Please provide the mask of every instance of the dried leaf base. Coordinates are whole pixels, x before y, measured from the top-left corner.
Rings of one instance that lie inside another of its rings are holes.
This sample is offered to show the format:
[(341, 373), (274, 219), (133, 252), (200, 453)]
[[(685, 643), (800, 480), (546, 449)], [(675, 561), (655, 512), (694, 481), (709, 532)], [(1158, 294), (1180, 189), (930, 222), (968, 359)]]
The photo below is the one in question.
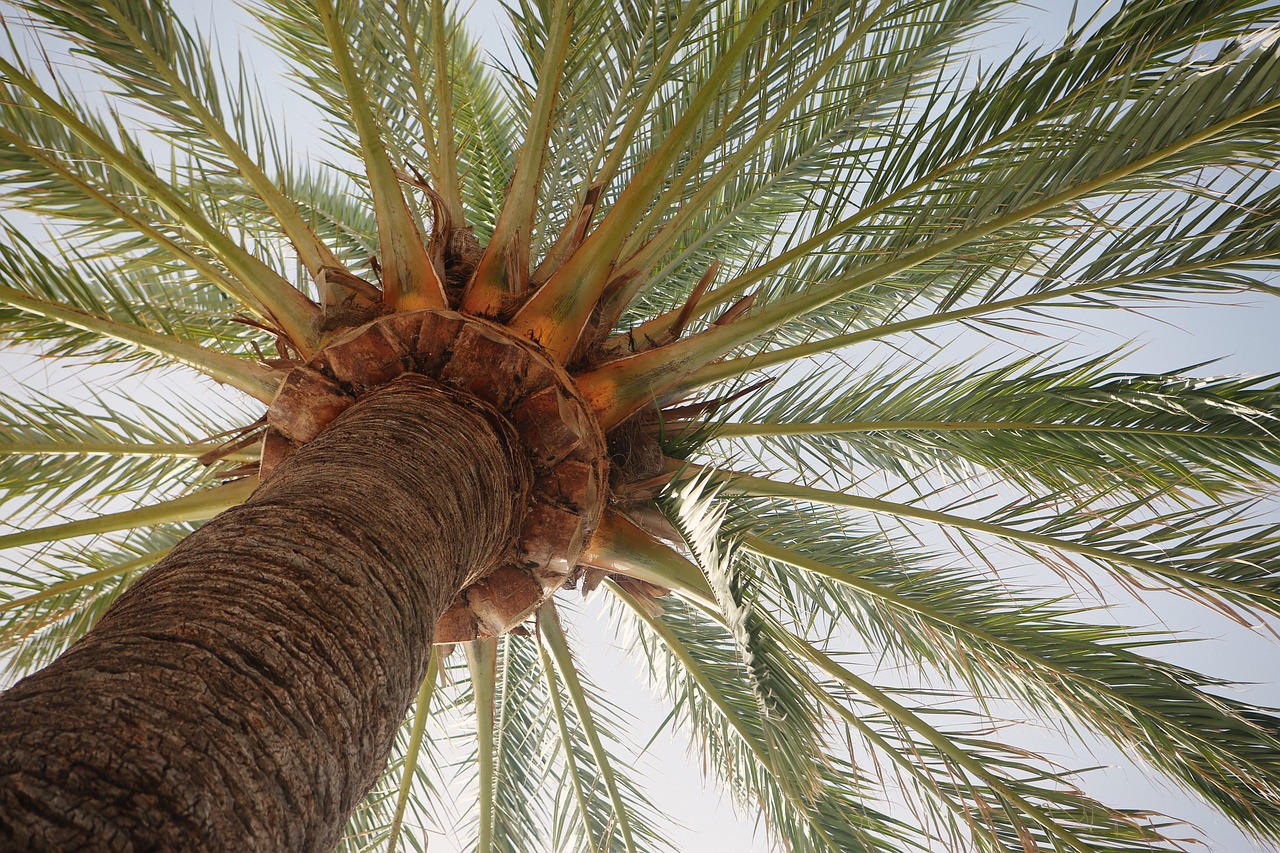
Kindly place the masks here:
[(477, 401), (514, 426), (533, 469), (534, 484), (520, 536), (508, 561), (469, 580), (460, 596), (435, 626), (435, 642), (444, 644), (500, 635), (517, 627), (570, 578), (583, 548), (599, 524), (608, 492), (608, 458), (604, 436), (567, 371), (546, 357), (537, 346), (488, 321), (448, 310), (421, 310), (385, 316), (342, 335), (288, 375), (266, 416), (269, 426), (264, 439), (261, 475), (265, 480), (280, 460), (321, 433), (339, 414), (370, 391), (405, 373), (419, 373), (461, 396)]

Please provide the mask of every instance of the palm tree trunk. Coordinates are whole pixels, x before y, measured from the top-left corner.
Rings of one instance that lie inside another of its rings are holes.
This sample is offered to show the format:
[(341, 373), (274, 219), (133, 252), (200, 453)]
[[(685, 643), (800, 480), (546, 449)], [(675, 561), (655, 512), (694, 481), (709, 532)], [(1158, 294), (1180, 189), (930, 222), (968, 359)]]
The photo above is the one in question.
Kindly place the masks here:
[(318, 438), (285, 460), (247, 502), (207, 523), (118, 599), (91, 632), (52, 664), (0, 695), (0, 849), (332, 850), (348, 815), (374, 782), (427, 667), (434, 622), (469, 577), (509, 555), (531, 478), (514, 432), (483, 405), (445, 391), (422, 377), (405, 376), (354, 405)]

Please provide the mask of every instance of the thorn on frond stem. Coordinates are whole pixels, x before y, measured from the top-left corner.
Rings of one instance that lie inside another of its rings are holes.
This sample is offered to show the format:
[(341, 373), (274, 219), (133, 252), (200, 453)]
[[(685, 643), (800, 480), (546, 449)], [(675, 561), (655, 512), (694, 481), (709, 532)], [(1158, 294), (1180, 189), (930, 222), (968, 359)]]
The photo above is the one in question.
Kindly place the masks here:
[(405, 165), (409, 171), (393, 166), (393, 172), (398, 180), (422, 190), (429, 192), (431, 191), (429, 183), (419, 170), (407, 161)]
[[(210, 441), (230, 435), (229, 439), (211, 450), (197, 457), (198, 463), (208, 466), (243, 448), (252, 444), (259, 440), (259, 432), (268, 425), (264, 415), (251, 424), (210, 437)], [(253, 463), (256, 471), (258, 463)]]
[(237, 437), (244, 434), (247, 430), (252, 430), (267, 423), (265, 413), (252, 423), (244, 426), (237, 427), (217, 433), (209, 435), (202, 439), (202, 443), (207, 443), (230, 437)]
[(767, 377), (734, 393), (704, 401), (663, 409), (656, 413), (653, 417), (661, 417), (665, 422), (680, 421), (705, 415), (713, 414), (725, 406), (776, 382), (777, 377)]
[(606, 339), (608, 332), (617, 325), (636, 291), (634, 283), (641, 273), (635, 267), (618, 272), (614, 271), (613, 277), (606, 285), (596, 303), (595, 312), (599, 315), (604, 332), (596, 342), (601, 343)]
[(427, 195), (432, 208), (432, 230), (428, 240), (427, 251), (439, 279), (443, 281), (445, 274), (444, 256), (449, 243), (449, 238), (453, 228), (452, 218), (445, 201), (441, 195), (433, 189), (427, 177), (411, 163), (406, 162), (405, 166), (408, 171), (393, 166), (393, 172), (401, 182), (419, 189)]
[(697, 306), (708, 288), (714, 280), (720, 267), (720, 262), (717, 258), (711, 264), (695, 286), (688, 297), (668, 332), (672, 339), (678, 338), (692, 318)]
[(670, 594), (671, 590), (634, 578), (623, 575), (621, 576), (612, 576), (611, 579), (629, 593), (638, 605), (651, 618), (658, 618), (666, 612), (659, 599)]
[(264, 365), (277, 370), (287, 370), (291, 369), (302, 360), (299, 350), (278, 327), (270, 323), (243, 316), (238, 314), (230, 319), (234, 322), (264, 331), (274, 336), (278, 357), (274, 358), (266, 356), (257, 342), (252, 340), (248, 342), (257, 357), (258, 361)]
[(646, 504), (627, 509), (627, 516), (643, 531), (654, 537), (684, 548), (684, 540), (679, 531), (666, 515), (651, 504)]
[(657, 497), (675, 477), (678, 471), (673, 469), (643, 480), (620, 485), (614, 488), (614, 494), (617, 499), (624, 502), (633, 501), (639, 502), (651, 500)]
[(320, 268), (319, 272), (315, 279), (317, 286), (323, 295), (331, 286), (339, 287), (347, 291), (358, 306), (371, 307), (382, 304), (382, 291), (369, 282), (339, 267), (325, 266)]
[(306, 360), (298, 349), (289, 338), (282, 334), (275, 337), (275, 346), (280, 359), (290, 364), (298, 364), (302, 363)]
[[(603, 305), (618, 302), (615, 298), (619, 292), (624, 290), (639, 274), (638, 270), (632, 268), (615, 274), (602, 291), (598, 304)], [(620, 316), (623, 306), (618, 307), (614, 312)]]
[[(628, 351), (631, 353), (660, 348), (674, 342), (682, 333), (696, 310), (697, 305), (717, 274), (720, 264), (719, 260), (714, 260), (691, 292), (672, 325), (655, 335), (644, 334), (643, 345), (638, 345), (633, 331), (628, 331), (627, 336)], [(603, 349), (607, 354), (620, 356), (626, 354), (616, 339), (605, 343)], [(620, 277), (610, 284), (611, 292), (615, 292), (627, 283)], [(629, 274), (633, 278), (637, 273), (633, 271)], [(619, 305), (620, 309), (626, 305)]]
[(658, 599), (670, 594), (671, 590), (627, 575), (588, 566), (585, 571), (580, 587), (581, 594), (584, 598), (596, 589), (603, 580), (609, 579), (625, 589), (651, 618), (656, 618), (662, 615), (665, 611)]
[(273, 359), (266, 356), (256, 341), (250, 341), (249, 343), (260, 363), (275, 370), (288, 370), (291, 366), (290, 364), (281, 359)]
[(728, 325), (736, 320), (749, 310), (755, 300), (755, 294), (751, 293), (741, 298), (720, 315), (716, 320), (714, 320), (712, 325), (719, 326)]
[(272, 323), (265, 321), (238, 314), (231, 317), (229, 321), (264, 331), (275, 337), (281, 337), (284, 333), (279, 327)]
[(260, 470), (260, 462), (252, 462), (240, 465), (234, 468), (219, 472), (214, 473), (215, 479), (225, 482), (244, 479), (244, 478), (257, 475)]
[(570, 254), (577, 249), (585, 238), (590, 225), (603, 188), (603, 184), (597, 183), (589, 187), (586, 193), (570, 238), (569, 250)]

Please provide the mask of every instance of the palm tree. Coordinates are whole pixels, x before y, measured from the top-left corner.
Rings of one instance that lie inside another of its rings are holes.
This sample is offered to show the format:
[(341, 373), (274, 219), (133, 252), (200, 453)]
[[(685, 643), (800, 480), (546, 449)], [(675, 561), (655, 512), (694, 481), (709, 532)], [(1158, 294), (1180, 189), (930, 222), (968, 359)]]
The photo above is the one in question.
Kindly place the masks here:
[[(1254, 837), (1280, 841), (1280, 717), (1230, 695), (1227, 682), (1168, 661), (1183, 634), (1123, 624), (1178, 599), (1266, 631), (1280, 614), (1280, 527), (1262, 517), (1279, 477), (1278, 378), (1213, 377), (1202, 364), (1161, 375), (1123, 372), (1117, 351), (1075, 357), (1054, 342), (1102, 309), (1267, 292), (1280, 250), (1280, 6), (1248, 0), (1136, 0), (1072, 25), (1060, 46), (983, 64), (967, 48), (1007, 4), (991, 0), (524, 1), (509, 8), (521, 67), (495, 74), (445, 0), (254, 0), (257, 21), (329, 124), (288, 130), (331, 154), (298, 164), (246, 71), (213, 61), (209, 44), (155, 0), (32, 0), (18, 4), (48, 39), (50, 62), (0, 58), (0, 171), (13, 209), (0, 250), (3, 339), (18, 352), (151, 369), (181, 365), (238, 391), (247, 402), (231, 413), (193, 396), (150, 404), (107, 396), (99, 371), (83, 368), (97, 407), (21, 392), (0, 398), (0, 478), (10, 497), (0, 623), (12, 687), (0, 697), (0, 838), (10, 847), (395, 849), (442, 801), (451, 748), (477, 794), (479, 851), (666, 849), (664, 821), (628, 772), (618, 714), (580, 668), (553, 594), (575, 589), (605, 603), (705, 764), (786, 850), (1170, 850), (1189, 830), (1161, 816), (1099, 802), (1080, 788), (1079, 771), (1030, 754), (991, 723), (1003, 708), (1117, 747), (1205, 800)], [(70, 50), (114, 95), (110, 112), (90, 107), (60, 75)], [(955, 330), (1050, 344), (982, 356), (951, 342)]]

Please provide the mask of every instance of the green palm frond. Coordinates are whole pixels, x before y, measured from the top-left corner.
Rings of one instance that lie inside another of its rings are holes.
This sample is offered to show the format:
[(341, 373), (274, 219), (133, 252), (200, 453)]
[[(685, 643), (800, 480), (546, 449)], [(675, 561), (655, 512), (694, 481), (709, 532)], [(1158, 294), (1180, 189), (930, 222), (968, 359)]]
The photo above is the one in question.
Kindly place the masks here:
[[(1276, 227), (1277, 193), (1264, 172), (1228, 185), (1238, 196), (1220, 187), (1205, 195), (1189, 195), (1171, 207), (1165, 196), (1144, 201), (1127, 199), (1119, 210), (1131, 220), (1121, 224), (1108, 217), (1092, 217), (1058, 241), (1036, 268), (997, 271), (980, 290), (973, 287), (981, 268), (941, 269), (935, 281), (923, 276), (909, 287), (870, 288), (850, 296), (846, 332), (829, 323), (843, 313), (801, 327), (793, 334), (775, 336), (784, 346), (704, 368), (691, 378), (692, 386), (859, 344), (894, 340), (903, 334), (926, 335), (951, 323), (969, 324), (996, 334), (1027, 331), (1037, 318), (1049, 316), (1062, 307), (1103, 308), (1166, 302), (1172, 297), (1192, 300), (1196, 295), (1275, 290), (1268, 282), (1279, 250)], [(961, 269), (969, 278), (964, 299), (948, 287)]]
[[(845, 708), (834, 696), (828, 699), (846, 723), (872, 747), (899, 766), (917, 797), (937, 803), (932, 811), (946, 831), (930, 833), (941, 839), (971, 836), (973, 844), (987, 848), (1119, 853), (1140, 846), (1156, 850), (1173, 844), (1149, 814), (1107, 807), (1084, 794), (1073, 781), (1078, 772), (1063, 771), (1029, 759), (1024, 751), (990, 738), (988, 717), (945, 707), (955, 697), (942, 694), (942, 709), (929, 704), (907, 705), (895, 698), (895, 693), (914, 697), (918, 690), (896, 691), (883, 690), (857, 676), (821, 651), (795, 638), (790, 643), (797, 654), (833, 677), (832, 690), (846, 693), (852, 709)], [(955, 717), (967, 718), (965, 729), (941, 722)]]
[[(829, 534), (840, 518), (779, 508), (771, 511), (749, 504), (736, 510), (740, 524), (762, 531), (744, 542), (750, 558), (761, 561), (756, 572), (776, 590), (773, 601), (793, 618), (809, 618), (816, 608), (828, 609), (831, 618), (856, 627), (857, 635), (900, 662), (934, 669), (954, 684), (964, 684), (978, 696), (1008, 696), (1048, 725), (1084, 726), (1133, 754), (1132, 750), (1244, 821), (1250, 813), (1267, 814), (1280, 805), (1280, 765), (1276, 765), (1278, 726), (1276, 712), (1221, 695), (1222, 682), (1148, 656), (1178, 640), (1164, 632), (1085, 622), (1077, 606), (1012, 591), (1010, 581), (994, 582), (969, 564), (945, 567), (905, 546), (876, 563), (865, 559), (865, 537), (842, 539)], [(1243, 790), (1232, 787), (1223, 774), (1226, 770), (1250, 780)]]
[(764, 747), (784, 789), (799, 800), (809, 799), (820, 786), (817, 764), (807, 758), (821, 749), (821, 723), (807, 691), (799, 689), (806, 681), (770, 636), (752, 602), (751, 576), (738, 571), (733, 542), (725, 546), (716, 540), (728, 506), (715, 502), (715, 495), (704, 480), (695, 480), (678, 492), (676, 525), (708, 581), (716, 600), (717, 608), (732, 636), (746, 677), (746, 686), (756, 702)]
[(731, 441), (726, 451), (748, 452), (756, 444), (761, 464), (768, 454), (813, 477), (880, 469), (912, 482), (947, 483), (981, 469), (1032, 493), (1047, 491), (1111, 498), (1174, 497), (1191, 491), (1218, 498), (1241, 492), (1264, 492), (1274, 487), (1274, 466), (1280, 459), (1280, 423), (1277, 419), (1275, 377), (1199, 379), (1194, 367), (1166, 376), (1109, 372), (1117, 358), (1104, 356), (1062, 367), (1050, 354), (990, 365), (962, 364), (942, 368), (864, 367), (857, 385), (848, 385), (839, 369), (829, 384), (816, 377), (771, 395), (756, 395), (728, 422), (710, 426), (711, 435)]
[[(4, 167), (0, 175), (13, 199), (32, 211), (71, 225), (70, 237), (80, 237), (90, 255), (101, 253), (116, 260), (123, 269), (151, 267), (180, 274), (198, 273), (242, 305), (252, 306), (252, 298), (221, 264), (206, 255), (202, 239), (184, 230), (183, 224), (96, 149), (93, 144), (79, 137), (60, 120), (41, 111), (31, 96), (14, 86), (5, 86), (0, 108), (0, 163)], [(59, 98), (103, 141), (113, 132), (67, 92), (59, 90)], [(141, 150), (136, 139), (117, 128), (123, 148), (135, 153)]]
[[(942, 712), (942, 718), (970, 716), (973, 729), (944, 731), (927, 717), (939, 712), (930, 706), (910, 708), (891, 697), (898, 690), (880, 690), (799, 638), (793, 637), (767, 617), (755, 624), (758, 634), (838, 680), (824, 692), (816, 685), (808, 691), (844, 720), (873, 752), (886, 751), (890, 761), (896, 762), (915, 797), (933, 801), (932, 812), (940, 822), (932, 837), (973, 835), (973, 843), (999, 848), (1013, 838), (1034, 839), (1035, 849), (1130, 849), (1129, 845), (1160, 843), (1162, 835), (1143, 816), (1114, 811), (1092, 802), (1071, 783), (1071, 774), (1028, 762), (1026, 758), (980, 733), (985, 717), (953, 708)], [(734, 610), (721, 607), (723, 620), (736, 635)], [(764, 549), (750, 539), (744, 539), (744, 551)], [(696, 493), (681, 498), (697, 505), (706, 501)], [(814, 601), (802, 601), (798, 608), (812, 612)], [(702, 549), (714, 525), (704, 525)], [(848, 543), (831, 543), (844, 554)], [(749, 575), (760, 579), (769, 575), (756, 570)], [(745, 519), (756, 520), (760, 515), (744, 515)], [(818, 532), (816, 524), (805, 533)]]
[(7, 677), (29, 673), (47, 664), (87, 631), (111, 602), (134, 579), (163, 556), (192, 529), (188, 526), (170, 526), (157, 528), (93, 550), (50, 551), (18, 570), (0, 566), (0, 649)]
[(545, 744), (552, 726), (549, 700), (544, 681), (540, 676), (540, 662), (535, 643), (530, 638), (510, 636), (503, 640), (502, 665), (499, 674), (498, 715), (495, 720), (496, 743), (493, 850), (514, 853), (537, 845), (545, 833), (539, 816), (545, 811), (550, 790), (543, 780), (547, 777)]
[(351, 853), (376, 850), (425, 849), (420, 842), (424, 816), (417, 812), (424, 793), (439, 794), (432, 777), (427, 768), (437, 760), (432, 740), (424, 735), (440, 673), (439, 655), (433, 655), (433, 659), (409, 716), (399, 733), (386, 767), (381, 777), (348, 822), (339, 849)]
[[(702, 754), (745, 808), (761, 808), (769, 817), (770, 831), (785, 839), (793, 850), (899, 850), (909, 834), (904, 826), (868, 805), (868, 781), (845, 758), (825, 752), (780, 756), (772, 750), (757, 695), (745, 685), (750, 682), (734, 640), (722, 627), (680, 603), (665, 608), (662, 617), (653, 616), (621, 587), (611, 586), (609, 590), (627, 606), (627, 619), (636, 629), (635, 642), (649, 668), (651, 681), (670, 701), (676, 716)], [(778, 763), (781, 758), (794, 766), (808, 761), (814, 769), (804, 775), (820, 779), (820, 785), (811, 791), (799, 791)], [(818, 685), (801, 683), (793, 688), (816, 694)], [(792, 678), (800, 675), (792, 665), (787, 667)]]
[[(433, 69), (437, 67), (437, 25), (427, 0), (409, 0), (392, 10), (372, 4), (341, 4), (348, 16), (348, 32), (371, 103), (377, 104), (379, 125), (394, 162), (407, 162), (425, 174), (432, 174), (432, 164), (423, 149), (423, 118), (413, 80), (393, 58), (404, 55), (406, 32), (413, 37), (423, 85), (434, 91)], [(514, 166), (510, 110), (486, 67), (484, 58), (451, 6), (440, 29), (448, 55), (455, 152), (461, 195), (468, 222), (482, 239), (488, 239)], [(337, 145), (355, 154), (357, 137), (339, 77), (328, 59), (329, 50), (312, 3), (301, 0), (262, 0), (251, 7), (267, 28), (267, 39), (294, 67), (294, 72), (315, 105), (333, 122), (332, 138)], [(425, 117), (434, 127), (438, 117), (432, 114)]]
[[(1213, 59), (1170, 66), (1143, 87), (1123, 81), (1088, 98), (1089, 110), (1041, 133), (1027, 132), (969, 162), (959, 175), (931, 181), (910, 198), (890, 203), (872, 198), (860, 199), (862, 225), (838, 251), (849, 270), (815, 283), (813, 276), (777, 277), (760, 285), (773, 301), (750, 319), (707, 333), (712, 337), (698, 345), (723, 351), (867, 288), (892, 283), (891, 291), (911, 291), (911, 278), (939, 275), (962, 264), (967, 269), (945, 298), (952, 301), (991, 272), (1016, 269), (1027, 260), (1027, 248), (1095, 218), (1099, 209), (1109, 211), (1110, 228), (1124, 228), (1124, 210), (1114, 211), (1114, 198), (1194, 190), (1193, 176), (1218, 168), (1264, 170), (1276, 155), (1273, 123), (1267, 116), (1280, 105), (1280, 68), (1273, 43), (1228, 45)], [(830, 241), (822, 238), (812, 249), (803, 244), (712, 292), (704, 302), (707, 311)]]
[(226, 85), (210, 61), (210, 46), (189, 34), (164, 5), (133, 0), (70, 0), (66, 2), (27, 4), (26, 9), (46, 19), (59, 34), (73, 40), (75, 50), (84, 54), (111, 77), (123, 96), (147, 106), (166, 126), (157, 129), (181, 146), (200, 146), (188, 152), (214, 170), (239, 173), (266, 204), (311, 274), (339, 263), (330, 250), (315, 237), (295, 205), (263, 170), (263, 155), (270, 140), (253, 140), (246, 112), (224, 108)]
[[(101, 405), (98, 414), (50, 400), (22, 401), (0, 393), (0, 486), (7, 501), (22, 501), (22, 507), (13, 507), (7, 523), (11, 525), (38, 523), (39, 515), (58, 512), (77, 500), (90, 505), (123, 494), (133, 494), (143, 499), (160, 497), (173, 487), (189, 488), (206, 484), (210, 474), (199, 458), (218, 449), (219, 443), (207, 439), (225, 430), (208, 421), (198, 425), (204, 435), (196, 435), (192, 428), (172, 421), (170, 415), (134, 405), (138, 413), (129, 415), (123, 400)], [(256, 452), (231, 453), (229, 461), (244, 463), (256, 458)]]
[(623, 757), (612, 752), (624, 724), (621, 711), (608, 702), (573, 661), (567, 637), (553, 605), (545, 605), (539, 614), (543, 675), (547, 681), (559, 738), (558, 748), (564, 760), (564, 780), (557, 796), (557, 809), (552, 836), (558, 849), (639, 851), (673, 849), (665, 838), (655, 809), (631, 775), (625, 772)]
[[(166, 181), (134, 140), (118, 125), (113, 129), (58, 91), (49, 91), (24, 67), (0, 58), (0, 73), (5, 77), (5, 102), (27, 113), (36, 111), (62, 125), (98, 161), (133, 185), (132, 192), (150, 197), (183, 228), (191, 231), (226, 268), (234, 281), (221, 277), (214, 280), (230, 295), (241, 299), (249, 309), (271, 317), (305, 349), (314, 344), (316, 306), (277, 272), (209, 218), (198, 204), (186, 199), (183, 190)], [(20, 142), (18, 147), (29, 151), (33, 146)]]
[(1280, 544), (1280, 525), (1250, 522), (1249, 514), (1257, 502), (1237, 502), (1144, 515), (1145, 499), (1107, 511), (1074, 512), (1069, 498), (1059, 501), (1057, 496), (999, 506), (984, 515), (972, 512), (980, 497), (966, 496), (956, 508), (932, 509), (928, 500), (891, 500), (743, 475), (733, 475), (726, 488), (729, 493), (804, 501), (861, 511), (896, 520), (910, 527), (921, 525), (956, 531), (964, 538), (1003, 542), (1053, 566), (1061, 566), (1087, 575), (1089, 566), (1097, 567), (1135, 590), (1156, 587), (1177, 591), (1243, 621), (1237, 610), (1259, 616), (1280, 612), (1280, 590), (1276, 586), (1275, 558)]
[(78, 258), (74, 263), (57, 263), (6, 224), (0, 242), (0, 319), (4, 320), (3, 338), (6, 343), (30, 344), (50, 355), (74, 355), (107, 361), (128, 359), (144, 366), (182, 364), (263, 401), (269, 401), (279, 383), (266, 366), (242, 357), (246, 349), (257, 344), (249, 328), (225, 316), (226, 304), (221, 307), (189, 289), (181, 279), (123, 271), (113, 275), (101, 266)]
[[(804, 21), (804, 32), (771, 36), (773, 54), (760, 60), (761, 68), (743, 72), (760, 81), (733, 122), (724, 121), (718, 146), (690, 159), (685, 191), (670, 194), (681, 199), (677, 209), (663, 225), (661, 234), (639, 248), (644, 229), (631, 239), (636, 254), (630, 262), (642, 270), (660, 267), (652, 276), (660, 281), (680, 271), (695, 281), (712, 258), (732, 259), (735, 269), (744, 269), (765, 223), (781, 226), (794, 214), (794, 196), (805, 195), (814, 200), (803, 215), (817, 225), (852, 202), (849, 183), (869, 157), (877, 156), (887, 141), (879, 129), (890, 111), (931, 88), (949, 53), (993, 4), (967, 0), (894, 7), (886, 3), (859, 10), (837, 4), (815, 6)], [(660, 203), (648, 217), (656, 225), (665, 212)], [(657, 264), (679, 233), (676, 252)]]
[(545, 744), (555, 724), (546, 685), (539, 672), (539, 659), (536, 643), (526, 637), (508, 637), (502, 640), (475, 640), (467, 649), (475, 707), (474, 719), (477, 758), (474, 769), (479, 784), (475, 830), (468, 845), (480, 851), (520, 851), (539, 844), (544, 835), (543, 816), (551, 811), (550, 799), (555, 794), (548, 784), (550, 759)]

